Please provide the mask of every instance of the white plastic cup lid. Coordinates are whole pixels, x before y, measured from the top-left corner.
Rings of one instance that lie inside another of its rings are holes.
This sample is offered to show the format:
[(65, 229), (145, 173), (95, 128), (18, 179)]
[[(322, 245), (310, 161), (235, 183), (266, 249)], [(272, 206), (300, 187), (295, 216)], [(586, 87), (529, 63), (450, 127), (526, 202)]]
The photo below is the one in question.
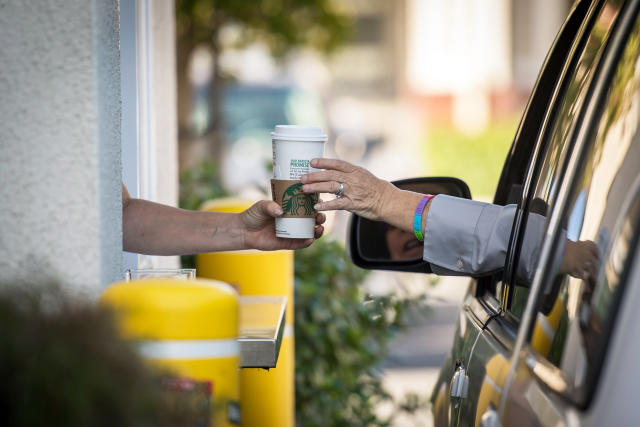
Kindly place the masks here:
[(288, 141), (296, 141), (319, 142), (326, 142), (328, 138), (326, 134), (324, 134), (321, 127), (311, 126), (287, 125), (276, 125), (274, 130), (271, 134), (271, 138), (275, 140)]

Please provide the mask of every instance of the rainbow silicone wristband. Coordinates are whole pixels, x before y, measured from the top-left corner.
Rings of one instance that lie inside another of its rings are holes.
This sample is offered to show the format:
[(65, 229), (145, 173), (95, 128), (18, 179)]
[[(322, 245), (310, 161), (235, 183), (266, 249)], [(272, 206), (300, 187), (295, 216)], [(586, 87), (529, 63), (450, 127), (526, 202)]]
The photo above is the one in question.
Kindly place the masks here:
[(418, 205), (415, 212), (414, 221), (414, 233), (416, 237), (419, 241), (424, 241), (424, 237), (422, 231), (422, 215), (427, 204), (431, 199), (435, 197), (434, 195), (428, 194), (423, 196)]

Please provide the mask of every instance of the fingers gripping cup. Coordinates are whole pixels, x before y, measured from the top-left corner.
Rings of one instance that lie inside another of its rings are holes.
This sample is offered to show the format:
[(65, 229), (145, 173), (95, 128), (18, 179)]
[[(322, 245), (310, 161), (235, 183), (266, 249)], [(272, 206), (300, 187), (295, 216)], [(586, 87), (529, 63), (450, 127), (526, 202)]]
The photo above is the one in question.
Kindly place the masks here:
[(317, 170), (310, 166), (311, 159), (323, 156), (324, 147), (327, 137), (320, 127), (285, 125), (277, 125), (271, 134), (273, 147), (274, 177), (271, 182), (273, 200), (281, 206), (284, 212), (282, 218), (276, 218), (276, 236), (286, 238), (314, 238), (315, 217), (316, 213), (313, 207), (318, 200), (318, 195), (303, 193), (300, 179), (302, 175)]

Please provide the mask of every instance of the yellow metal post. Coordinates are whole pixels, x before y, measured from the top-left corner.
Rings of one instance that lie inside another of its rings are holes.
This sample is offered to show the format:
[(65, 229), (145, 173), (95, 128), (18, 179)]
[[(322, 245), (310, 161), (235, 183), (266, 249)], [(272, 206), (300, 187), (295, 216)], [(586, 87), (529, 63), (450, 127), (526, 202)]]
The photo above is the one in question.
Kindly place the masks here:
[[(294, 427), (294, 361), (293, 312), (294, 307), (293, 290), (293, 251), (262, 252), (258, 251), (238, 251), (201, 254), (196, 257), (197, 276), (224, 281), (236, 287), (241, 295), (258, 295), (287, 296), (286, 326), (276, 368), (267, 371), (262, 369), (243, 369), (240, 373), (240, 391), (242, 411), (242, 425), (246, 427)], [(226, 212), (240, 212), (250, 206), (250, 202), (234, 199), (221, 199), (204, 204), (202, 210)]]
[(190, 379), (211, 381), (213, 389), (212, 425), (217, 427), (239, 425), (239, 381), (238, 377), (239, 361), (239, 348), (237, 340), (238, 326), (238, 294), (227, 284), (211, 280), (184, 280), (164, 278), (153, 278), (113, 284), (106, 289), (100, 299), (100, 303), (114, 309), (121, 330), (125, 336), (138, 341), (143, 356), (153, 364), (169, 369), (179, 375)]

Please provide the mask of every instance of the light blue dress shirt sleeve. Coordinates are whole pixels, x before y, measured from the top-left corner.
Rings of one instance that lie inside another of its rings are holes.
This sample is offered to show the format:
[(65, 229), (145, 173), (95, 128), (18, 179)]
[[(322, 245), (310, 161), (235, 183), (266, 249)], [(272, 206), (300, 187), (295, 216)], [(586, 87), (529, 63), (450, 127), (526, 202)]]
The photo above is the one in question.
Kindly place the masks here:
[[(429, 263), (433, 272), (440, 275), (465, 275), (472, 276), (485, 275), (503, 269), (517, 205), (502, 206), (439, 194), (430, 203), (424, 234), (425, 237), (423, 259)], [(526, 230), (516, 273), (518, 277), (531, 283), (538, 263), (545, 227), (545, 216), (531, 213), (528, 217)]]

